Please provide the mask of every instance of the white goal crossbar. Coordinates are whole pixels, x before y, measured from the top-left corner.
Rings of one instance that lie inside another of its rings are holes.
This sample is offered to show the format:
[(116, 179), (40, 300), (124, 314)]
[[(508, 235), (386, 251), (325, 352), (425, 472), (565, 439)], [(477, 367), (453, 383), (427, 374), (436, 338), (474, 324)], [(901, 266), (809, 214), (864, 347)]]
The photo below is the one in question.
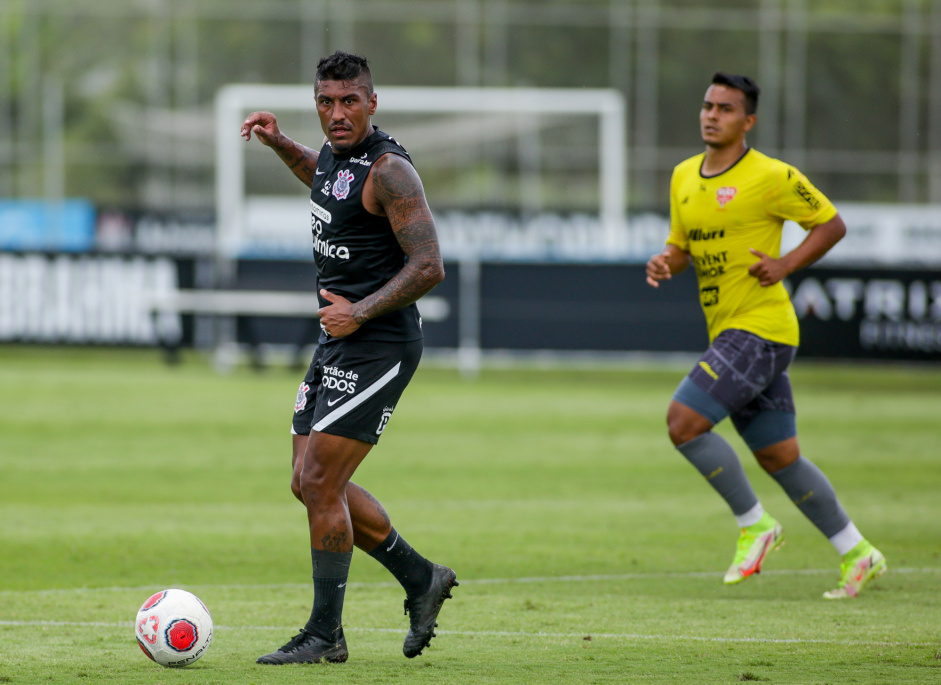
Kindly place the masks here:
[[(627, 180), (626, 145), (626, 106), (621, 92), (610, 89), (489, 88), (414, 87), (386, 87), (377, 89), (380, 111), (391, 112), (474, 114), (596, 114), (599, 118), (598, 154), (599, 166), (599, 218), (613, 246), (617, 243), (617, 232), (623, 230)], [(216, 193), (217, 223), (217, 249), (222, 259), (238, 257), (245, 234), (245, 158), (246, 144), (237, 134), (248, 111), (263, 110), (315, 110), (313, 86), (236, 84), (223, 87), (218, 93), (216, 101), (217, 168)]]

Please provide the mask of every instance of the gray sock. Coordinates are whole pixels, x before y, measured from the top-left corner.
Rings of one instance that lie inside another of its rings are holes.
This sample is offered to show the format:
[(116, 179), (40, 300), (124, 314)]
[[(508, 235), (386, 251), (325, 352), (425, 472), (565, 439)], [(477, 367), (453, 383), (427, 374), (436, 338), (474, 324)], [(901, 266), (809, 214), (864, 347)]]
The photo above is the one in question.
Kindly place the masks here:
[(676, 447), (680, 452), (696, 467), (709, 483), (723, 498), (736, 516), (743, 514), (758, 504), (758, 500), (746, 476), (740, 460), (731, 445), (721, 436), (710, 431)]
[(824, 473), (808, 459), (800, 456), (794, 463), (769, 475), (775, 479), (794, 503), (807, 518), (828, 538), (845, 529), (851, 521), (839, 501), (834, 489)]

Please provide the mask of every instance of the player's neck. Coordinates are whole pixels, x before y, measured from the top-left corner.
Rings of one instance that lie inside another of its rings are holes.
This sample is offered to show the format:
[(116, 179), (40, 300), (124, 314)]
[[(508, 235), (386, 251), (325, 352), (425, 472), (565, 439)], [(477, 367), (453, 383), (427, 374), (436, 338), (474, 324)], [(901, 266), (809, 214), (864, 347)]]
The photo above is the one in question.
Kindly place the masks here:
[(722, 173), (734, 166), (749, 149), (744, 139), (727, 146), (719, 147), (707, 145), (703, 162), (700, 171), (703, 176), (714, 176)]

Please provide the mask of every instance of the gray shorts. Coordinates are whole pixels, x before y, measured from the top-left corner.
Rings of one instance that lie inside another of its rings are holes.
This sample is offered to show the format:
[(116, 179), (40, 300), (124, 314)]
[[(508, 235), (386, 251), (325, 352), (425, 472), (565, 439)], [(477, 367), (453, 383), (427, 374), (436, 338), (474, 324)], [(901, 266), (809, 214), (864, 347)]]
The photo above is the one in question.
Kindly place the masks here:
[(728, 415), (738, 432), (753, 451), (796, 436), (795, 404), (787, 369), (797, 351), (796, 347), (773, 342), (746, 331), (734, 329), (721, 332), (676, 390), (673, 399), (689, 407), (716, 425)]
[(292, 427), (292, 434), (308, 435), (313, 431), (337, 435), (376, 444), (393, 412), (398, 401), (418, 366), (423, 346), (421, 340), (408, 342), (346, 341), (341, 339), (319, 345), (296, 397)]

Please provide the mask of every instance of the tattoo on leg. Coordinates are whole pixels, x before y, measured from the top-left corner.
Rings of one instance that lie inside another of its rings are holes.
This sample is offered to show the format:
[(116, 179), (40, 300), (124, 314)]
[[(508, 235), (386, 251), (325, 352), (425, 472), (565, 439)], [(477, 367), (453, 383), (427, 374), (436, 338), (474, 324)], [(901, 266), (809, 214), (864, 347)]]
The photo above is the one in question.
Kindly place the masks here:
[(345, 529), (334, 528), (321, 538), (324, 551), (343, 553), (348, 552), (352, 546), (348, 533)]
[(375, 505), (376, 511), (386, 524), (391, 525), (391, 521), (387, 512), (379, 501), (369, 492), (364, 489), (362, 489), (365, 496), (369, 501)]

